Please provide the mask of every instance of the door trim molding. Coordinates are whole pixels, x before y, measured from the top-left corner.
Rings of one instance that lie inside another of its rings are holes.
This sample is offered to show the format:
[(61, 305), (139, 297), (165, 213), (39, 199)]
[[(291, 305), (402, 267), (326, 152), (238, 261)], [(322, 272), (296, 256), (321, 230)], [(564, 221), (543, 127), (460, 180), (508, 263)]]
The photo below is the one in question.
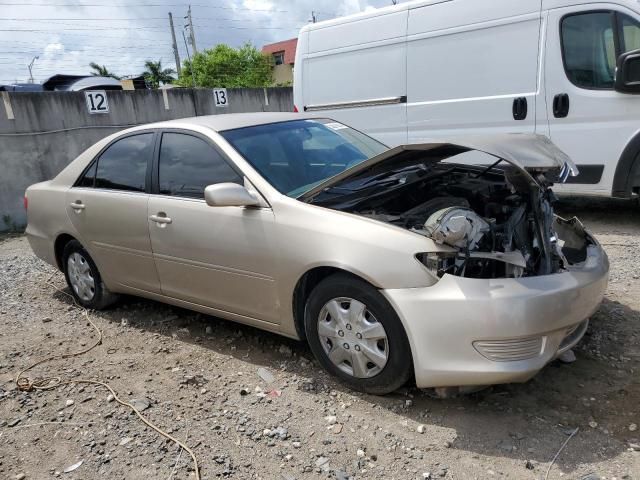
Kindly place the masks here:
[(404, 96), (388, 97), (373, 99), (331, 103), (309, 105), (304, 107), (304, 112), (347, 109), (389, 105), (406, 104), (407, 102), (407, 97), (405, 94)]

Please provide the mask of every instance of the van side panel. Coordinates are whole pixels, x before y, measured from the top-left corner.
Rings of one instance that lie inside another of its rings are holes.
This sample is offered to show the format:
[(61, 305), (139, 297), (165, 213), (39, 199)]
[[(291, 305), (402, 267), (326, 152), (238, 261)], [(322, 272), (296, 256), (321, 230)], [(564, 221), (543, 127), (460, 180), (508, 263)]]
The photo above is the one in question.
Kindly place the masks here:
[[(517, 2), (501, 0), (492, 3), (456, 0), (452, 2), (415, 9), (409, 11), (407, 53), (408, 74), (407, 95), (408, 141), (414, 143), (444, 135), (520, 132), (534, 133), (536, 124), (536, 99), (539, 90), (538, 79), (540, 25), (540, 0)], [(526, 98), (527, 116), (521, 120), (514, 119), (514, 100)]]
[[(406, 105), (403, 100), (406, 95), (406, 49), (405, 40), (407, 11), (401, 11), (370, 18), (309, 30), (309, 52), (302, 66), (302, 95), (303, 107), (318, 114), (333, 118), (362, 130), (388, 144), (406, 143)], [(345, 102), (366, 102), (373, 103), (377, 100), (390, 98), (403, 99), (394, 104), (382, 105), (370, 105), (354, 108), (331, 108)]]

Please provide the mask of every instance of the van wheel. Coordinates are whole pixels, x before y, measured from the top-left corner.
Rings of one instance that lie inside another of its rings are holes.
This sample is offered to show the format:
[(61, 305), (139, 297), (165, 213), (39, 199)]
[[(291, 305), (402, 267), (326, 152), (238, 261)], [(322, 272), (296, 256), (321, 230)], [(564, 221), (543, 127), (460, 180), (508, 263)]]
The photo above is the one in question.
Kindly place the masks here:
[(363, 281), (344, 274), (335, 274), (320, 282), (311, 293), (306, 303), (305, 314), (306, 335), (313, 353), (323, 367), (354, 390), (381, 395), (395, 391), (406, 383), (412, 374), (412, 360), (409, 343), (400, 320), (392, 307), (374, 287)]
[(103, 282), (97, 267), (91, 257), (78, 241), (72, 240), (66, 244), (63, 253), (62, 260), (66, 281), (77, 303), (84, 307), (89, 309), (100, 310), (105, 308), (114, 303), (118, 297), (107, 289)]

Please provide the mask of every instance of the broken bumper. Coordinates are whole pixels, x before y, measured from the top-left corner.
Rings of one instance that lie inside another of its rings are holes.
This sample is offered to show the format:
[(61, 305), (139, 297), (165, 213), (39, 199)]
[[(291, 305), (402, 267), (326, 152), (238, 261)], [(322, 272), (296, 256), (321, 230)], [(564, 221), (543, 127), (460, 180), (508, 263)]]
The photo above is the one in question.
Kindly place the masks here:
[(445, 275), (435, 285), (425, 288), (382, 290), (384, 294), (398, 313), (403, 323), (411, 345), (417, 387), (475, 386), (527, 381), (560, 353), (574, 346), (585, 333), (589, 317), (597, 310), (607, 286), (609, 266), (606, 254), (597, 244), (588, 248), (588, 258), (577, 270), (544, 276), (515, 279), (474, 279)]

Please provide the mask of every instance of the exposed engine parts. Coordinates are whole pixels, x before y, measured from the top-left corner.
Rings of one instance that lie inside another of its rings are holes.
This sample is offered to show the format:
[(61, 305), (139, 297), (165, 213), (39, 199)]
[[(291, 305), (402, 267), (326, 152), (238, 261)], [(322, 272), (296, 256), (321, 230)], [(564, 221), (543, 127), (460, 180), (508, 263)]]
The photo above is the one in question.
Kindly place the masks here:
[(340, 197), (344, 204), (330, 206), (396, 225), (426, 236), (440, 245), (451, 247), (451, 253), (426, 254), (422, 260), (428, 268), (439, 275), (449, 274), (475, 278), (513, 278), (554, 273), (568, 267), (571, 260), (585, 257), (586, 243), (576, 252), (574, 241), (566, 254), (555, 230), (557, 226), (566, 231), (567, 226), (556, 221), (552, 206), (555, 197), (543, 177), (537, 178), (538, 184), (533, 183), (526, 172), (509, 166), (503, 169), (488, 169), (481, 167), (443, 163), (427, 164), (417, 172), (413, 170), (402, 178), (402, 171), (398, 172), (398, 184), (360, 197), (357, 192)]
[(471, 251), (475, 250), (478, 244), (482, 239), (486, 233), (490, 231), (490, 225), (472, 210), (467, 208), (462, 208), (453, 207), (441, 210), (431, 215), (425, 223), (423, 233), (434, 240), (437, 244), (445, 244), (457, 248)]

